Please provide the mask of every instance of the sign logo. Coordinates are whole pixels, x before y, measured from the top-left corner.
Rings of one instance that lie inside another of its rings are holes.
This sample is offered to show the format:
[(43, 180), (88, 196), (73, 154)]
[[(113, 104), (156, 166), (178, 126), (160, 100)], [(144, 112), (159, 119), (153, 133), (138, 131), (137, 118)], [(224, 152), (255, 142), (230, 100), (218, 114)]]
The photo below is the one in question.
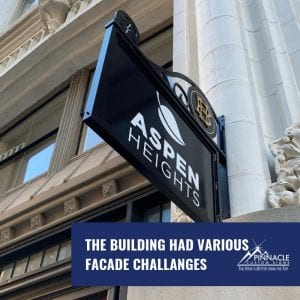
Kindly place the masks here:
[(258, 244), (253, 240), (255, 247), (247, 251), (246, 253), (238, 263), (237, 265), (240, 271), (286, 271), (289, 269), (290, 259), (289, 254), (271, 254), (261, 246), (264, 244), (265, 240), (262, 243)]
[[(157, 127), (151, 126), (150, 122), (154, 120), (147, 119), (142, 112), (138, 112), (132, 119), (129, 126), (128, 139), (128, 143), (135, 145), (135, 148), (147, 163), (151, 163), (176, 189), (186, 197), (191, 200), (194, 206), (200, 207), (200, 185), (199, 174), (189, 161), (189, 159), (179, 152), (169, 139), (162, 137), (166, 136)], [(178, 144), (185, 147), (185, 142), (184, 142), (174, 115), (168, 107), (162, 104), (159, 93), (156, 90), (156, 95), (158, 103), (158, 115), (163, 128), (167, 131), (168, 135)]]
[(162, 124), (165, 129), (174, 141), (183, 146), (185, 146), (185, 143), (182, 138), (179, 129), (175, 118), (171, 111), (170, 112), (169, 108), (164, 105), (160, 104), (159, 93), (156, 91), (157, 98), (159, 107), (158, 110), (159, 117)]
[(212, 123), (211, 118), (212, 118), (208, 105), (205, 101), (203, 101), (202, 97), (199, 96), (199, 94), (196, 94), (197, 103), (196, 112), (198, 113), (198, 117), (202, 120), (205, 126), (208, 127), (212, 125)]
[(204, 96), (199, 91), (194, 89), (190, 89), (189, 94), (190, 99), (191, 103), (191, 109), (192, 113), (198, 122), (207, 133), (213, 138), (216, 134), (216, 120), (215, 120), (213, 111), (209, 103)]

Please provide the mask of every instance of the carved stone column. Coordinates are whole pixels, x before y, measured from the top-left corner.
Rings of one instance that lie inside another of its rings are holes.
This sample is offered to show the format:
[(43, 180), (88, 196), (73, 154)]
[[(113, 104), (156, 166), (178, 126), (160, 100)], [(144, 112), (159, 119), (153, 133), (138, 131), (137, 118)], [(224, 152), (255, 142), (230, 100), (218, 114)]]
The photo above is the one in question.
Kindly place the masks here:
[[(194, 1), (180, 0), (174, 0), (174, 16), (173, 23), (174, 21), (173, 32), (173, 70), (185, 74), (196, 82), (198, 82), (198, 66), (197, 47), (197, 43), (195, 29), (196, 24), (195, 13), (195, 5)], [(192, 222), (192, 220), (179, 208), (172, 202), (171, 205), (171, 213), (173, 222)]]
[(79, 139), (82, 122), (81, 112), (85, 99), (88, 84), (89, 74), (89, 69), (84, 69), (77, 72), (72, 78), (66, 102), (61, 121), (57, 138), (58, 143), (56, 146), (55, 151), (51, 165), (49, 169), (49, 174), (56, 172), (62, 169), (67, 165), (69, 161), (76, 153), (77, 148)]
[(70, 9), (70, 0), (40, 0), (39, 3), (40, 19), (42, 23), (43, 23), (45, 27), (50, 33), (51, 34), (55, 32), (65, 21), (68, 13)]
[(291, 127), (287, 128), (284, 136), (274, 141), (270, 146), (271, 151), (275, 158), (275, 171), (277, 175), (277, 181), (271, 184), (268, 190), (267, 197), (271, 206), (275, 208), (285, 206), (300, 205), (300, 123), (294, 123)]
[(241, 14), (239, 7), (239, 2), (261, 2), (259, 1), (237, 1), (233, 0), (217, 1), (204, 0), (195, 2), (196, 19), (197, 23), (199, 74), (199, 86), (206, 95), (218, 115), (225, 115), (226, 152), (229, 195), (230, 199), (231, 215), (235, 216), (266, 209), (265, 192), (266, 185), (270, 183), (270, 176), (267, 165), (267, 157), (264, 147), (257, 107), (253, 93), (249, 66), (250, 60), (247, 55), (245, 40), (243, 34), (245, 30), (244, 25), (241, 21)]

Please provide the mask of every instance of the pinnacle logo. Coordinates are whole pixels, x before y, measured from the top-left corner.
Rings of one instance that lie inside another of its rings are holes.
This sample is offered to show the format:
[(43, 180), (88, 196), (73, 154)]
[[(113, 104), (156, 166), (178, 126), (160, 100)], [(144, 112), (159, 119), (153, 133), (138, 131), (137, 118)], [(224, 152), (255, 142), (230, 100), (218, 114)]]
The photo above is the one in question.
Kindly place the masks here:
[(237, 265), (240, 271), (287, 271), (289, 267), (290, 262), (290, 258), (288, 254), (272, 254), (263, 248), (262, 245), (265, 241), (265, 239), (262, 243), (258, 244), (253, 240), (255, 247), (247, 251), (246, 253), (238, 263)]

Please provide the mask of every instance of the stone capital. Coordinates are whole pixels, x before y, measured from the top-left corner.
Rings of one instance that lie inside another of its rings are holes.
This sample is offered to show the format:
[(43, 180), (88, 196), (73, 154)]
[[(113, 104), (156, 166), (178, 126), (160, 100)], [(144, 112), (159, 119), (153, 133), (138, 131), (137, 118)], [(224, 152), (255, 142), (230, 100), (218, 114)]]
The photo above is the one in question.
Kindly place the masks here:
[(51, 34), (53, 33), (65, 22), (66, 18), (71, 6), (71, 4), (70, 0), (40, 0), (39, 3), (39, 7), (40, 19), (47, 31)]

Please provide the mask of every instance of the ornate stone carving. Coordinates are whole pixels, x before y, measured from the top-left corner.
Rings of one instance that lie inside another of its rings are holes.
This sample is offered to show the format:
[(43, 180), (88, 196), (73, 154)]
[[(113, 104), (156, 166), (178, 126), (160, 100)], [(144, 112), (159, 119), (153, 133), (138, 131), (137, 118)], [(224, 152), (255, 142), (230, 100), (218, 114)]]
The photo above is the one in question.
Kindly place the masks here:
[(30, 38), (15, 49), (12, 52), (5, 56), (0, 58), (0, 74), (6, 72), (10, 67), (16, 63), (22, 58), (28, 54), (36, 45), (43, 41), (46, 36), (53, 33), (64, 23), (76, 17), (79, 13), (84, 11), (89, 8), (94, 0), (39, 0), (39, 10), (40, 20), (44, 27), (38, 31)]
[(45, 27), (50, 33), (51, 34), (55, 32), (65, 21), (67, 17), (67, 15), (70, 9), (70, 0), (40, 0), (39, 5), (40, 3), (40, 10), (39, 8), (41, 22), (43, 23)]
[(64, 23), (76, 17), (80, 13), (84, 11), (90, 7), (94, 0), (39, 0), (39, 10), (40, 20), (44, 27), (38, 31), (31, 37), (23, 43), (19, 45), (11, 52), (7, 55), (0, 58), (0, 74), (6, 72), (10, 67), (16, 63), (22, 58), (28, 54), (36, 45), (43, 41), (46, 36), (53, 33)]
[(7, 242), (14, 238), (14, 229), (11, 227), (7, 227), (9, 228), (5, 228), (0, 231), (0, 244), (2, 244)]
[(30, 223), (31, 229), (34, 230), (41, 227), (45, 224), (45, 219), (43, 215), (42, 214), (38, 214), (36, 215), (32, 217), (31, 216)]
[(300, 203), (300, 123), (295, 123), (291, 127), (287, 128), (284, 136), (274, 141), (270, 146), (271, 151), (275, 158), (275, 171), (277, 175), (277, 182), (273, 183), (269, 188), (267, 197), (270, 204), (275, 208), (284, 206), (299, 205)]
[(173, 217), (173, 222), (193, 222), (193, 220), (187, 215), (178, 207), (175, 205), (173, 205), (174, 210), (172, 211), (174, 212)]
[(37, 32), (29, 39), (24, 43), (19, 46), (12, 52), (7, 56), (3, 58), (0, 62), (0, 74), (4, 73), (7, 69), (16, 63), (25, 56), (29, 52), (38, 44), (43, 40), (46, 35), (45, 30), (46, 29), (42, 29)]
[(112, 180), (102, 185), (102, 187), (103, 197), (106, 198), (116, 193), (117, 193), (117, 185), (116, 180)]
[(80, 204), (78, 200), (79, 199), (73, 198), (71, 199), (70, 199), (64, 202), (64, 215), (66, 216), (71, 214), (79, 210), (80, 208)]
[(69, 12), (67, 17), (67, 21), (73, 18), (79, 13), (87, 8), (92, 1), (93, 0), (71, 0), (71, 8)]

